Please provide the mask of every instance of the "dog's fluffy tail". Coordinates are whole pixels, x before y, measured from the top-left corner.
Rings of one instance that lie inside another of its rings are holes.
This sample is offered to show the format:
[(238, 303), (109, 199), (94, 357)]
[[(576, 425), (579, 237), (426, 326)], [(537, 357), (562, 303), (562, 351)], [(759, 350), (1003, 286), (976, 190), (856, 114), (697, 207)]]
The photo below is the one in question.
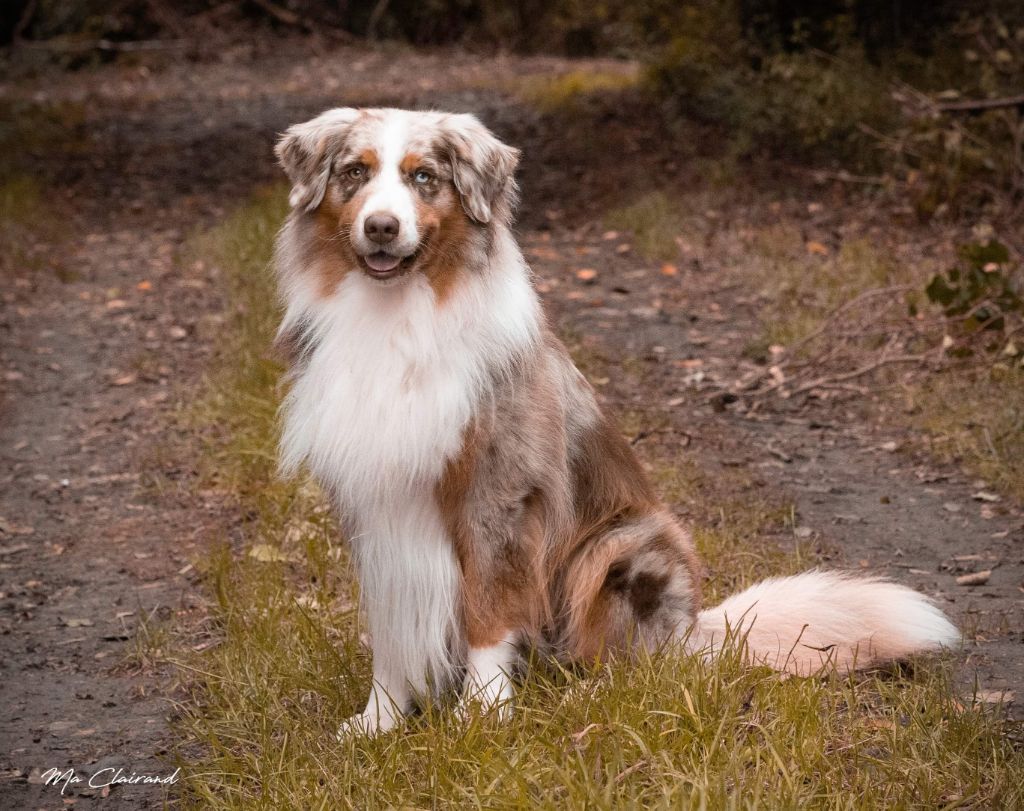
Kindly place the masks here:
[(880, 580), (812, 570), (799, 575), (766, 580), (728, 598), (718, 606), (700, 612), (686, 642), (688, 650), (713, 657), (728, 643), (743, 647), (747, 660), (798, 675), (810, 675), (833, 665), (841, 671), (858, 670), (957, 643), (961, 635), (942, 611), (926, 597), (904, 586)]

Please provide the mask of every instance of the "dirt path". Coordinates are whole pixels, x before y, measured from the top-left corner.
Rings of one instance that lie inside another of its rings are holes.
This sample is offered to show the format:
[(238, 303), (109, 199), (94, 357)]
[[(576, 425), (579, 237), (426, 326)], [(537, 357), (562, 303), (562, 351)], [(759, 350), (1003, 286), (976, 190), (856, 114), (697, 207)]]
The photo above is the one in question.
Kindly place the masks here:
[[(801, 530), (842, 549), (841, 563), (896, 577), (939, 597), (968, 630), (985, 689), (1012, 688), (1021, 696), (1022, 518), (1011, 506), (974, 501), (971, 483), (933, 463), (883, 449), (899, 435), (831, 416), (790, 419), (768, 411), (756, 421), (712, 405), (717, 386), (740, 375), (742, 336), (753, 328), (755, 307), (706, 271), (669, 276), (604, 236), (599, 224), (569, 230), (547, 211), (575, 204), (574, 168), (542, 163), (546, 145), (559, 138), (533, 114), (510, 106), (487, 85), (571, 67), (556, 60), (482, 60), (464, 55), (347, 51), (314, 57), (293, 46), (207, 64), (108, 68), (66, 76), (43, 76), (0, 85), (0, 97), (73, 107), (83, 118), (74, 142), (34, 146), (22, 169), (43, 178), (47, 211), (61, 226), (40, 248), (52, 261), (43, 269), (2, 279), (0, 370), (4, 377), (0, 432), (0, 616), (2, 645), (0, 706), (11, 708), (0, 721), (0, 807), (64, 807), (58, 790), (38, 784), (46, 768), (74, 768), (81, 776), (105, 765), (165, 776), (171, 675), (132, 655), (141, 624), (191, 610), (202, 600), (190, 562), (195, 552), (215, 540), (229, 519), (219, 505), (189, 494), (153, 493), (144, 474), (172, 462), (162, 456), (168, 414), (197, 381), (215, 341), (221, 310), (211, 269), (179, 261), (190, 235), (215, 222), (256, 188), (278, 177), (269, 152), (276, 131), (339, 101), (443, 106), (476, 110), (525, 149), (526, 204), (522, 234), (559, 325), (600, 344), (613, 370), (628, 362), (643, 367), (644, 388), (627, 390), (610, 381), (607, 397), (619, 408), (660, 405), (703, 464), (745, 467), (795, 495)], [(66, 794), (78, 807), (141, 808), (162, 803), (160, 789), (119, 786), (106, 798), (73, 785)], [(990, 582), (973, 590), (955, 584), (954, 574), (971, 567), (994, 569)], [(601, 270), (595, 283), (583, 285), (573, 275), (582, 261)]]

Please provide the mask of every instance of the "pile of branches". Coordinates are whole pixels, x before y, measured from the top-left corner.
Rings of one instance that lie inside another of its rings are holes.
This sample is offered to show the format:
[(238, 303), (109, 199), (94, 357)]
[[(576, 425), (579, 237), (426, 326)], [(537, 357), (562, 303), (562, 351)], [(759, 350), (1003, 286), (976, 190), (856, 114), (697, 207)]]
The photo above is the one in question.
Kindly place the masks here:
[(752, 410), (768, 398), (809, 398), (828, 399), (844, 395), (866, 396), (890, 385), (904, 384), (955, 365), (1024, 366), (1024, 269), (1011, 261), (1008, 248), (992, 239), (986, 243), (961, 246), (958, 263), (943, 273), (935, 274), (924, 289), (911, 285), (894, 285), (867, 290), (833, 310), (815, 330), (786, 347), (772, 347), (769, 365), (736, 381), (729, 392), (730, 399), (745, 399)]

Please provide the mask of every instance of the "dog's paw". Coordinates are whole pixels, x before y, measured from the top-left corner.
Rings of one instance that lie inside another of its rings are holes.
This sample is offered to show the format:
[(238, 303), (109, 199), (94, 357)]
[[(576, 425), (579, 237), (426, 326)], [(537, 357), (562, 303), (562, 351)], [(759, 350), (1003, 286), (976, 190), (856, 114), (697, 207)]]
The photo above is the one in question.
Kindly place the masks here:
[(482, 701), (478, 698), (462, 698), (455, 709), (456, 715), (462, 722), (466, 722), (475, 717), (483, 719), (492, 719), (503, 724), (511, 720), (514, 710), (512, 699), (489, 702)]
[(458, 705), (457, 711), (459, 716), (465, 721), (475, 715), (482, 718), (487, 717), (493, 718), (502, 723), (509, 721), (513, 713), (514, 705), (514, 695), (510, 681), (501, 677), (482, 687), (472, 683), (468, 684)]
[(380, 713), (368, 711), (354, 715), (342, 722), (335, 734), (340, 743), (353, 737), (373, 737), (389, 731), (397, 726), (399, 719), (388, 713)]

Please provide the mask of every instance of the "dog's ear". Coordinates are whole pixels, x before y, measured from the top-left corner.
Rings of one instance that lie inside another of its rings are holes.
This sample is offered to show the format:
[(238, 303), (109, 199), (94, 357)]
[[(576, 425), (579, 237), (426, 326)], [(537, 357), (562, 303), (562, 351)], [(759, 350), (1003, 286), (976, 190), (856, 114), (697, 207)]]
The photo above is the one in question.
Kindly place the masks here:
[(508, 223), (516, 202), (517, 186), (513, 177), (519, 158), (519, 150), (504, 144), (472, 114), (446, 115), (441, 124), (444, 146), (452, 165), (454, 182), (464, 209), (470, 218), (481, 224), (488, 224), (493, 218)]
[(280, 139), (274, 150), (281, 165), (293, 185), (289, 198), (290, 205), (308, 212), (316, 209), (320, 204), (326, 191), (333, 159), (342, 147), (350, 129), (359, 116), (359, 111), (353, 108), (339, 108), (330, 110), (307, 122), (290, 127)]

